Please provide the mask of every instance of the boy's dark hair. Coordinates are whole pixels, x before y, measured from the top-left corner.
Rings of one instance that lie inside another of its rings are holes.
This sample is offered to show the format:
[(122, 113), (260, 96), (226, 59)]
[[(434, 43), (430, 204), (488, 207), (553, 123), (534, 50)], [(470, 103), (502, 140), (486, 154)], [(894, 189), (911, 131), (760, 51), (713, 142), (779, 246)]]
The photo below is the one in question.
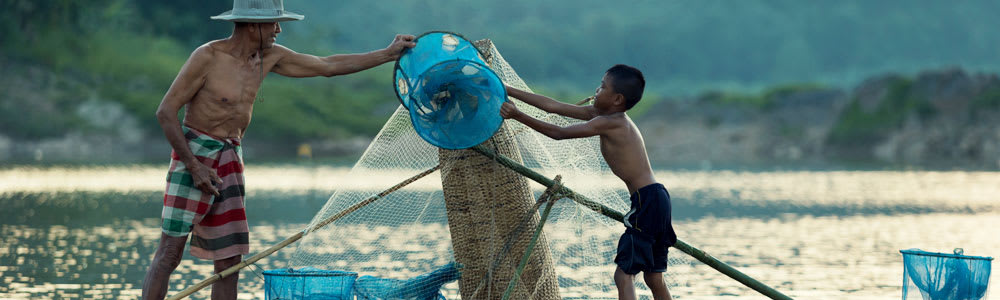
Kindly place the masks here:
[(622, 94), (625, 99), (625, 104), (626, 110), (630, 109), (640, 101), (644, 90), (645, 81), (641, 71), (636, 68), (622, 64), (618, 64), (606, 70), (606, 74), (612, 79), (611, 86), (613, 91)]

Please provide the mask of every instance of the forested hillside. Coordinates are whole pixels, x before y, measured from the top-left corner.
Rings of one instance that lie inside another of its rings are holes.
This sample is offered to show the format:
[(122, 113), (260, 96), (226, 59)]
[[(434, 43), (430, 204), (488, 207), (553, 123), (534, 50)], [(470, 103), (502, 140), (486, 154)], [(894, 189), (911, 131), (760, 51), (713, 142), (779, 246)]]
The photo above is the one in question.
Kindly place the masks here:
[(590, 90), (606, 68), (617, 62), (638, 65), (650, 79), (652, 89), (669, 94), (695, 94), (706, 89), (735, 88), (764, 89), (774, 84), (808, 81), (845, 86), (858, 83), (866, 77), (886, 72), (916, 73), (923, 69), (957, 65), (974, 70), (1000, 71), (1000, 37), (993, 28), (1000, 28), (1000, 18), (994, 17), (1000, 6), (998, 1), (832, 1), (618, 1), (568, 0), (455, 1), (433, 0), (384, 2), (360, 0), (328, 1), (287, 1), (288, 8), (308, 8), (305, 22), (290, 24), (289, 36), (302, 34), (303, 40), (319, 40), (329, 46), (358, 50), (383, 43), (387, 33), (435, 30), (453, 30), (472, 38), (491, 38), (521, 76), (536, 84)]
[[(369, 51), (386, 46), (395, 33), (417, 34), (431, 30), (457, 31), (470, 39), (491, 38), (508, 61), (534, 89), (570, 102), (592, 93), (605, 69), (615, 62), (636, 65), (647, 75), (647, 94), (637, 116), (662, 99), (690, 97), (719, 92), (757, 93), (786, 86), (811, 86), (846, 89), (884, 73), (916, 74), (924, 70), (953, 66), (972, 72), (1000, 72), (1000, 37), (991, 28), (1000, 28), (1000, 2), (992, 1), (635, 1), (627, 2), (551, 0), (454, 1), (287, 0), (286, 9), (306, 15), (305, 21), (284, 23), (278, 42), (303, 53), (325, 54)], [(0, 147), (27, 142), (67, 144), (97, 140), (98, 135), (120, 143), (142, 144), (162, 139), (152, 113), (191, 50), (209, 40), (227, 37), (233, 25), (207, 18), (230, 9), (232, 1), (53, 0), (49, 1), (0, 0), (0, 25), (7, 30), (0, 37), (0, 119)], [(291, 79), (272, 74), (265, 83), (247, 138), (275, 148), (274, 155), (290, 155), (300, 143), (326, 143), (338, 151), (356, 151), (358, 140), (372, 137), (398, 104), (392, 92), (388, 65), (367, 72), (335, 78)], [(347, 148), (339, 143), (354, 139)]]

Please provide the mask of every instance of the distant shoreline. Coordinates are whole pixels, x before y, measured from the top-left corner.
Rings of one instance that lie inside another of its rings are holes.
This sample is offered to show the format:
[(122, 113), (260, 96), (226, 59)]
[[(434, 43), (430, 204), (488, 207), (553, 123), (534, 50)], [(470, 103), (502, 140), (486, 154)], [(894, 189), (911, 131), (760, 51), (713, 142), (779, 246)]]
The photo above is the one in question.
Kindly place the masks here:
[[(995, 185), (998, 172), (932, 171), (657, 171), (654, 176), (669, 189), (672, 197), (689, 201), (705, 201), (719, 199), (778, 204), (790, 201), (820, 205), (852, 205), (860, 203), (877, 203), (881, 205), (920, 205), (943, 204), (958, 207), (1000, 208), (994, 196), (1000, 194), (1000, 185)], [(161, 192), (165, 185), (165, 169), (151, 166), (129, 167), (69, 168), (16, 168), (0, 170), (0, 195), (16, 193), (112, 192)], [(284, 194), (323, 193), (330, 194), (347, 191), (378, 192), (406, 179), (421, 170), (371, 170), (353, 174), (349, 168), (316, 167), (312, 168), (282, 166), (250, 167), (246, 171), (247, 192), (251, 195), (258, 192), (279, 192)], [(561, 175), (565, 184), (584, 194), (610, 190), (619, 192), (623, 200), (628, 198), (623, 184), (610, 173), (600, 174), (579, 174), (569, 170), (551, 171)], [(440, 175), (435, 173), (406, 187), (403, 191), (434, 192), (441, 190)], [(539, 193), (543, 187), (531, 182), (530, 187)]]

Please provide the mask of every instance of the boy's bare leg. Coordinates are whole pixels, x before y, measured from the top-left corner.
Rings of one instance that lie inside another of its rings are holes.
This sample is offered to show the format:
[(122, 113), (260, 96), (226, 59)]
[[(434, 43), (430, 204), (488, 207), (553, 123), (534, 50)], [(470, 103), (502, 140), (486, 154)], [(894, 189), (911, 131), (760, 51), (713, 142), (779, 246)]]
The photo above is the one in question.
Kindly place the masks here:
[(672, 299), (670, 295), (667, 287), (663, 278), (662, 273), (648, 273), (644, 272), (644, 279), (647, 285), (650, 289), (652, 293), (655, 300), (668, 300)]
[[(236, 272), (213, 283), (212, 290), (212, 295), (211, 299), (216, 300), (233, 300), (237, 299), (237, 285), (239, 276), (239, 272)], [(242, 262), (242, 255), (235, 255), (237, 256), (213, 261), (214, 265), (215, 273), (220, 273), (228, 268)]]
[(625, 273), (620, 267), (616, 267), (616, 270), (614, 274), (614, 278), (615, 282), (618, 292), (619, 299), (628, 300), (632, 300), (636, 299), (634, 285), (633, 281), (634, 275), (630, 275)]
[(168, 280), (170, 275), (176, 268), (179, 264), (183, 256), (183, 251), (187, 240), (187, 236), (181, 237), (175, 237), (161, 233), (161, 239), (150, 266), (143, 281), (142, 292), (142, 299), (153, 300), (157, 300), (164, 299), (168, 290)]

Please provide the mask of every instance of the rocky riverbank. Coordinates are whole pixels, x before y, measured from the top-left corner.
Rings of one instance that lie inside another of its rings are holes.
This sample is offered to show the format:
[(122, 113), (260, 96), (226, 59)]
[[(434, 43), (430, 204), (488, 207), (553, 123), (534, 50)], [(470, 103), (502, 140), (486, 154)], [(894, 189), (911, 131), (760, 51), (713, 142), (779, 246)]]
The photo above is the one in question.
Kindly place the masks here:
[(645, 136), (650, 157), (664, 166), (757, 165), (823, 165), (860, 164), (868, 166), (923, 167), (937, 169), (979, 169), (994, 170), (1000, 167), (1000, 81), (996, 74), (972, 74), (959, 69), (924, 71), (913, 77), (890, 74), (869, 79), (850, 90), (812, 86), (794, 86), (774, 89), (755, 96), (709, 93), (693, 98), (659, 102), (637, 121)]

